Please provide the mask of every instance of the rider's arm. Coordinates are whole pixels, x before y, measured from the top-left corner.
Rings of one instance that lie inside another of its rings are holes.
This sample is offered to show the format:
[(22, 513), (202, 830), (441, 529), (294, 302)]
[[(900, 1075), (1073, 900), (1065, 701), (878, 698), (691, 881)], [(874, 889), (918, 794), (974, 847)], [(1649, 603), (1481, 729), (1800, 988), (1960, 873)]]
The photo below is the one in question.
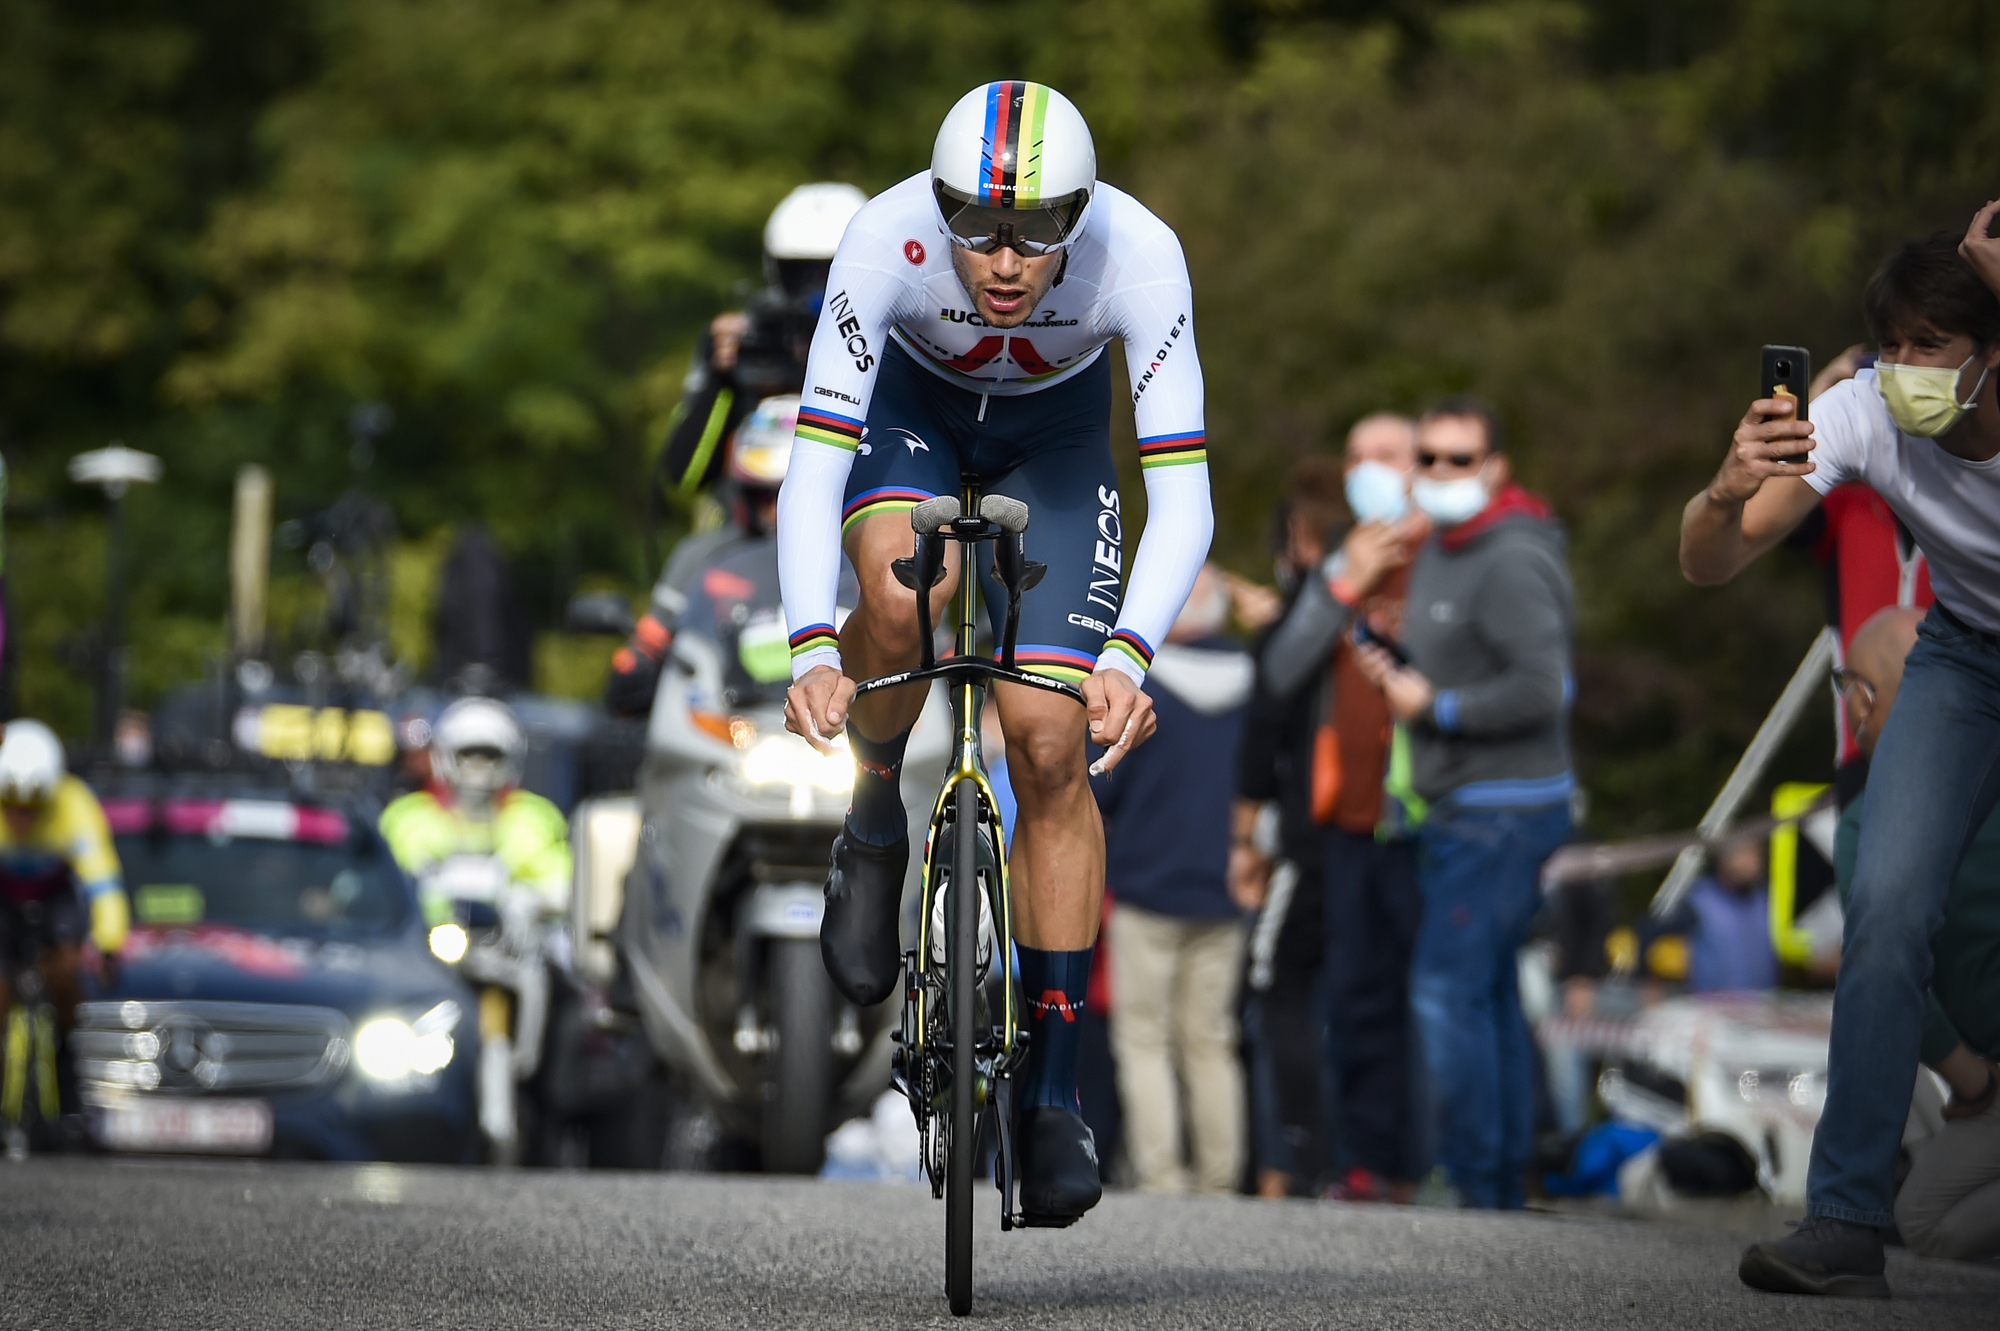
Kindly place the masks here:
[(825, 304), (811, 345), (794, 447), (779, 498), (777, 528), (780, 580), (795, 679), (821, 664), (841, 668), (834, 617), (841, 566), (841, 506), (893, 320), (917, 308), (913, 297), (919, 289), (903, 273), (916, 271), (901, 257), (902, 236), (878, 232), (865, 209), (849, 226), (830, 271)]
[(718, 472), (728, 431), (748, 409), (739, 402), (732, 371), (716, 366), (715, 338), (712, 330), (704, 334), (685, 381), (682, 397), (674, 412), (659, 463), (661, 478), (671, 490), (684, 497), (692, 497)]
[(1114, 668), (1141, 684), (1156, 649), (1177, 616), (1208, 553), (1214, 527), (1205, 450), (1204, 387), (1194, 339), (1191, 287), (1179, 242), (1170, 229), (1150, 216), (1116, 235), (1121, 275), (1104, 302), (1112, 329), (1124, 340), (1147, 503), (1146, 533), (1135, 555), (1118, 620), (1096, 668)]
[(496, 824), (496, 847), (513, 883), (533, 889), (552, 912), (567, 908), (574, 867), (566, 823), (557, 807), (545, 798), (519, 789), (509, 792)]
[(122, 870), (102, 806), (79, 778), (65, 777), (59, 796), (69, 807), (61, 821), (67, 842), (65, 853), (90, 916), (92, 940), (100, 951), (108, 955), (120, 951), (129, 931), (129, 906), (122, 882)]

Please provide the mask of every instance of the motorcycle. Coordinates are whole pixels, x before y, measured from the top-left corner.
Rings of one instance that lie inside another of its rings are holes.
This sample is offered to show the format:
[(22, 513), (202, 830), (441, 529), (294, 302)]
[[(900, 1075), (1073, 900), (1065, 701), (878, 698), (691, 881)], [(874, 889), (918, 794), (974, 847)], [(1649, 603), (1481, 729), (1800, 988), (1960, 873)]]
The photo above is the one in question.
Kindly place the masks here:
[[(783, 728), (783, 699), (790, 680), (788, 640), (780, 609), (775, 542), (747, 539), (724, 547), (696, 580), (679, 621), (655, 697), (639, 779), (641, 819), (637, 856), (627, 879), (616, 939), (644, 1025), (658, 1055), (726, 1139), (755, 1149), (766, 1172), (816, 1173), (823, 1163), (825, 1135), (847, 1118), (865, 1112), (888, 1083), (894, 1001), (861, 1010), (839, 998), (824, 970), (818, 943), (826, 871), (851, 791), (854, 768), (841, 739), (837, 753), (825, 756)], [(905, 792), (935, 791), (949, 750), (948, 724), (934, 698), (913, 733), (905, 761)], [(921, 856), (912, 855), (905, 891), (906, 914), (913, 911)], [(854, 603), (852, 575), (844, 572), (842, 602)], [(931, 810), (912, 810), (920, 828)]]
[(513, 886), (508, 871), (496, 855), (460, 854), (446, 858), (420, 877), (423, 897), (451, 902), (451, 919), (430, 930), (432, 953), (457, 969), (478, 991), (480, 1052), (477, 1076), (479, 1121), (493, 1163), (520, 1163), (523, 1153), (522, 1110), (543, 1057), (549, 1014), (552, 971), (562, 962), (567, 933), (545, 922), (539, 894)]

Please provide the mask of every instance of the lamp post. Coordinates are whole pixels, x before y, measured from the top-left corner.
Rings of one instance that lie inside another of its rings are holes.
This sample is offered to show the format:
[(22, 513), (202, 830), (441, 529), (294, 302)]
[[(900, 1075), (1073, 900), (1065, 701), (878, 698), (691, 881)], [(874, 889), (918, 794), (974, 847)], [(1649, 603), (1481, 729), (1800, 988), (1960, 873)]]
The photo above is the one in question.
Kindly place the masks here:
[(109, 751), (123, 702), (126, 665), (125, 635), (125, 520), (122, 500), (131, 485), (155, 483), (161, 478), (162, 466), (158, 457), (116, 443), (72, 457), (66, 471), (75, 483), (98, 486), (106, 495), (109, 514), (104, 637), (97, 694), (95, 741), (100, 751)]

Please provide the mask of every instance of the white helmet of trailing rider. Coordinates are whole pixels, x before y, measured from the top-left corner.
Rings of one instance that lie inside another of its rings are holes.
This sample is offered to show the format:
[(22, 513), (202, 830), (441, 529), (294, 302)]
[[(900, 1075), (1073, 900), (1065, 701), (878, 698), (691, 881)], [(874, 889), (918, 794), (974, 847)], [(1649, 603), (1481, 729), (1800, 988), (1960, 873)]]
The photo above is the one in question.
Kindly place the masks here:
[(0, 742), (0, 800), (16, 804), (40, 803), (51, 798), (66, 772), (64, 749), (56, 734), (44, 723), (29, 718), (6, 723), (4, 742)]
[(1004, 244), (1029, 257), (1062, 248), (1082, 229), (1096, 182), (1096, 162), (1091, 132), (1077, 108), (1064, 95), (1040, 83), (1010, 80), (991, 83), (966, 93), (944, 118), (935, 143), (931, 170), (933, 195), (944, 230), (956, 245), (991, 254)]
[(765, 397), (737, 428), (732, 437), (728, 457), (728, 473), (731, 479), (748, 488), (776, 491), (785, 478), (801, 403), (799, 394)]
[(868, 195), (852, 184), (824, 182), (799, 186), (789, 193), (770, 214), (763, 232), (764, 253), (776, 260), (832, 260), (848, 224), (866, 203)]
[[(485, 794), (519, 781), (526, 752), (526, 738), (512, 711), (502, 703), (485, 697), (466, 697), (453, 702), (440, 715), (434, 727), (431, 748), (434, 767), (439, 777), (455, 791)], [(475, 760), (493, 754), (486, 762)]]

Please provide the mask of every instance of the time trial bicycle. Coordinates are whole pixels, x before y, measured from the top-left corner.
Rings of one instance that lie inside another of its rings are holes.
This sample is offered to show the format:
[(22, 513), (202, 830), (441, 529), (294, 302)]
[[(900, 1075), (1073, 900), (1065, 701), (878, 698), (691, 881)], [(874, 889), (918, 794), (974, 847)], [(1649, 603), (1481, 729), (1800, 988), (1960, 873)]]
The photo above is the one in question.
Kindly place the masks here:
[[(971, 1309), (974, 1191), (981, 1144), (990, 1126), (1002, 1231), (1037, 1223), (1016, 1208), (1013, 1077), (1024, 1065), (1029, 1037), (1019, 1023), (1019, 999), (1011, 959), (1012, 917), (1005, 839), (981, 747), (981, 713), (992, 683), (1004, 681), (1085, 701), (1077, 686), (1021, 670), (1014, 664), (1021, 598), (1048, 570), (1025, 556), (1026, 503), (966, 485), (961, 496), (937, 496), (911, 510), (916, 552), (891, 565), (898, 582), (914, 591), (922, 655), (918, 667), (861, 683), (855, 695), (943, 679), (947, 683), (955, 745), (926, 835), (916, 949), (905, 954), (903, 1012), (894, 1040), (894, 1085), (908, 1097), (919, 1130), (922, 1163), (934, 1196), (946, 1201), (946, 1289), (951, 1313), (963, 1316)], [(935, 654), (929, 590), (944, 578), (947, 542), (961, 548), (955, 653), (942, 661)], [(977, 547), (988, 541), (994, 545), (993, 572), (1008, 599), (997, 659), (978, 652), (980, 600)]]

